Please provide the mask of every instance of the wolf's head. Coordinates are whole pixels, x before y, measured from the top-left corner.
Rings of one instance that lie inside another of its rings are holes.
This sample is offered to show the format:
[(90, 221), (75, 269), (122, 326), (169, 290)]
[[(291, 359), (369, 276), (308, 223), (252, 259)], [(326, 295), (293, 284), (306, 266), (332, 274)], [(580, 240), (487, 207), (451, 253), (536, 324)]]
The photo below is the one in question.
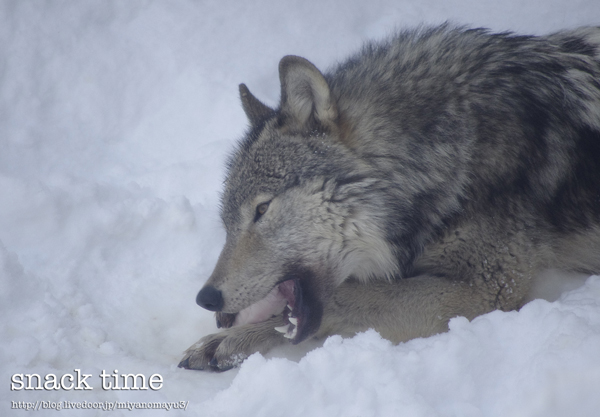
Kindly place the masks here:
[(253, 96), (244, 85), (240, 85), (240, 93), (243, 107), (252, 127), (230, 160), (222, 200), (222, 217), (227, 233), (226, 242), (213, 273), (197, 297), (198, 304), (212, 311), (237, 315), (234, 324), (258, 322), (279, 314), (292, 324), (287, 335), (294, 343), (298, 343), (317, 331), (320, 325), (324, 302), (341, 282), (350, 277), (366, 280), (373, 276), (384, 277), (396, 274), (398, 269), (396, 257), (386, 240), (381, 205), (382, 185), (371, 167), (354, 153), (347, 131), (353, 128), (339, 115), (337, 101), (325, 78), (313, 64), (300, 57), (288, 56), (280, 61), (281, 102), (278, 109), (271, 109)]

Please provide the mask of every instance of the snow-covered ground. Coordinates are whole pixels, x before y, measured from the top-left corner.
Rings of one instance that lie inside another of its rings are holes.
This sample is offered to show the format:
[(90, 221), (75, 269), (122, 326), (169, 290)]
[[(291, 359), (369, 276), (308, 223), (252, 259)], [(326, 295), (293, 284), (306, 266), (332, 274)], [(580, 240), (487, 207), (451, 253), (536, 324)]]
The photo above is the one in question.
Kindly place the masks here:
[[(279, 97), (277, 65), (281, 55), (302, 55), (324, 69), (358, 48), (363, 40), (384, 37), (395, 29), (445, 21), (536, 34), (588, 24), (600, 24), (600, 6), (597, 0), (495, 0), (243, 1), (59, 0), (0, 0), (0, 415), (23, 415), (20, 406), (35, 405), (43, 415), (57, 415), (47, 407), (106, 406), (114, 402), (184, 402), (186, 410), (171, 409), (171, 415), (224, 416), (598, 416), (600, 412), (600, 277), (590, 277), (583, 287), (565, 293), (555, 302), (535, 300), (518, 312), (495, 312), (473, 320), (453, 319), (449, 333), (394, 346), (371, 331), (346, 340), (333, 336), (321, 347), (280, 349), (266, 358), (255, 354), (238, 369), (218, 375), (176, 368), (183, 351), (203, 335), (216, 330), (213, 316), (195, 305), (194, 297), (213, 267), (225, 237), (218, 219), (218, 195), (226, 156), (247, 125), (238, 100), (237, 84), (244, 81), (257, 96), (274, 105)], [(10, 390), (14, 374), (73, 375), (89, 373), (90, 390)], [(162, 376), (162, 388), (155, 390), (103, 390), (100, 377), (101, 371)], [(157, 410), (117, 410), (108, 415), (157, 415)], [(104, 411), (64, 409), (60, 412), (87, 416), (106, 415)]]

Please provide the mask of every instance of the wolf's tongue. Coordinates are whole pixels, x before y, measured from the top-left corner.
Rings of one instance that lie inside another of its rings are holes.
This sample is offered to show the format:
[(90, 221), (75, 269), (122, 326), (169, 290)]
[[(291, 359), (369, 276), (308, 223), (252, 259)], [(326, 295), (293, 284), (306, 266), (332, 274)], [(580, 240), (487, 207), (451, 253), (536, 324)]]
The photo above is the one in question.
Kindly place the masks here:
[(273, 316), (281, 313), (288, 303), (287, 297), (280, 291), (281, 284), (273, 288), (269, 294), (264, 298), (244, 309), (238, 313), (232, 326), (254, 323), (258, 323), (266, 320)]
[(278, 286), (280, 292), (282, 296), (286, 299), (289, 306), (290, 310), (293, 310), (295, 306), (295, 295), (294, 290), (295, 292), (296, 279), (285, 281)]

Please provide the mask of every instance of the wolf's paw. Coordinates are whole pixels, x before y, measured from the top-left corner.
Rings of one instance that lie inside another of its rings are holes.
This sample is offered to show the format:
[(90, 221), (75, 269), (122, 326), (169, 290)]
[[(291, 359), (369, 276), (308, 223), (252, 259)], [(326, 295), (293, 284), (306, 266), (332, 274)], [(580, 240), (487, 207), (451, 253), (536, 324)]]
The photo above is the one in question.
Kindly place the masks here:
[[(180, 362), (178, 366), (182, 368), (189, 369), (214, 371), (221, 372), (236, 366), (233, 362), (232, 358), (228, 360), (227, 356), (222, 353), (223, 348), (219, 349), (222, 343), (227, 337), (226, 331), (221, 333), (208, 335), (187, 349), (183, 358)], [(225, 367), (227, 362), (232, 362), (229, 366)], [(240, 356), (239, 360), (241, 361), (246, 358)]]
[(227, 329), (219, 333), (209, 335), (204, 337), (188, 349), (178, 366), (182, 368), (220, 372), (239, 366), (247, 357), (256, 352), (264, 353), (273, 347), (283, 343), (287, 340), (282, 334), (274, 329), (282, 320), (273, 318), (264, 322), (240, 326)]

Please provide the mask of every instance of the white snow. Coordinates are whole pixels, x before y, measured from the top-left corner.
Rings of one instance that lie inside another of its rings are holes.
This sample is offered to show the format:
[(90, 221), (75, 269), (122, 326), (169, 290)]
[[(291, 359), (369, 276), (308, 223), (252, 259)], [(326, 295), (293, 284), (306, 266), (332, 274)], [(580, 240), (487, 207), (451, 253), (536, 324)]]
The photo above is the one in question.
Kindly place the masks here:
[[(176, 368), (184, 350), (204, 335), (216, 331), (214, 316), (195, 305), (195, 295), (213, 268), (225, 237), (218, 218), (218, 199), (226, 156), (247, 125), (238, 99), (237, 85), (244, 81), (259, 98), (274, 106), (279, 94), (277, 63), (284, 54), (304, 55), (321, 68), (327, 68), (358, 48), (364, 40), (384, 37), (395, 29), (445, 21), (536, 34), (600, 22), (598, 0), (438, 0), (302, 1), (261, 0), (253, 2), (172, 0), (168, 1), (134, 0), (120, 1), (0, 0), (0, 383), (0, 415), (24, 415), (14, 407), (40, 401), (38, 415), (57, 415), (47, 407), (77, 403), (88, 407), (109, 402), (187, 402), (187, 409), (168, 411), (173, 415), (222, 416), (598, 416), (600, 405), (600, 277), (590, 277), (583, 287), (564, 293), (555, 303), (536, 299), (518, 312), (494, 312), (471, 321), (455, 318), (448, 333), (393, 346), (371, 330), (348, 340), (333, 336), (320, 346), (281, 348), (266, 357), (252, 355), (239, 369), (217, 375)], [(88, 375), (92, 390), (10, 390), (14, 374), (75, 374), (75, 368)], [(101, 371), (163, 376), (162, 388), (155, 390), (102, 390)], [(114, 410), (110, 415), (158, 415), (158, 410)], [(107, 415), (103, 410), (61, 410), (70, 415)]]

